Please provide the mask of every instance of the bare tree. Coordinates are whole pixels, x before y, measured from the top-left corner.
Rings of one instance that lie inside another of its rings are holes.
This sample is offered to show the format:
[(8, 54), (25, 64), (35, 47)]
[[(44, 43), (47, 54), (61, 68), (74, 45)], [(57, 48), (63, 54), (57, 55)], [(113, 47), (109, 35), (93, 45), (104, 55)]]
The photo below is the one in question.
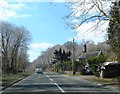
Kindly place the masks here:
[[(17, 71), (17, 69), (14, 68), (17, 68), (18, 64), (20, 61), (17, 62), (18, 55), (21, 54), (25, 57), (22, 57), (23, 61), (25, 61), (27, 57), (26, 52), (27, 54), (27, 50), (28, 40), (29, 39), (28, 36), (29, 38), (28, 31), (25, 31), (27, 30), (23, 27), (16, 27), (14, 33), (15, 38), (12, 40), (14, 41), (11, 48), (11, 60), (10, 64), (13, 66), (11, 66), (11, 70), (14, 69), (16, 70), (12, 70), (14, 71)], [(23, 51), (25, 52), (22, 52)]]
[(101, 0), (74, 0), (73, 2), (67, 3), (67, 6), (73, 11), (68, 15), (65, 17), (69, 20), (68, 21), (67, 25), (71, 27), (72, 29), (76, 29), (85, 23), (87, 23), (91, 21), (93, 21), (96, 23), (91, 27), (88, 29), (93, 30), (98, 27), (104, 24), (107, 19), (108, 22), (109, 18), (109, 12), (111, 1)]
[(1, 49), (2, 59), (2, 66), (3, 70), (7, 70), (5, 71), (9, 70), (10, 66), (10, 61), (9, 54), (10, 48), (10, 44), (11, 38), (10, 40), (11, 36), (10, 36), (13, 31), (12, 29), (12, 25), (11, 25), (7, 23), (1, 22), (0, 25), (0, 29), (1, 43), (1, 47), (2, 51)]
[(17, 66), (19, 71), (25, 71), (27, 66), (29, 66), (29, 61), (28, 63), (29, 59), (28, 61), (28, 55), (25, 53), (27, 53), (27, 49), (25, 49), (21, 48), (17, 57), (17, 59), (18, 63), (17, 61), (18, 65)]
[[(20, 61), (18, 61), (18, 59), (20, 55), (21, 54), (25, 56), (27, 56), (27, 53), (26, 53), (28, 46), (28, 41), (30, 36), (29, 35), (28, 31), (23, 27), (16, 27), (15, 25), (5, 22), (0, 22), (0, 31), (1, 41), (1, 45), (2, 51), (1, 49), (2, 59), (2, 64), (3, 68), (2, 66), (4, 72), (8, 72), (9, 73), (10, 71), (14, 73), (16, 73), (18, 69), (18, 63), (20, 63)], [(22, 57), (23, 60), (27, 58), (26, 57)], [(24, 55), (23, 52), (21, 52), (21, 50), (24, 51)]]
[[(111, 15), (110, 10), (111, 8), (112, 10), (113, 6), (115, 6), (114, 8), (118, 9), (114, 11), (119, 11), (114, 13), (114, 14), (119, 17), (120, 14), (120, 0), (74, 0), (73, 2), (67, 3), (66, 3), (69, 9), (70, 8), (72, 10), (71, 13), (66, 16), (66, 20), (67, 20), (66, 22), (68, 26), (76, 31), (80, 31), (80, 27), (83, 25), (91, 22), (95, 24), (91, 25), (87, 30), (88, 31), (84, 31), (84, 33), (79, 36), (80, 38), (83, 34), (84, 35), (91, 33), (92, 31), (99, 30), (105, 32), (107, 30), (108, 26), (107, 26), (109, 22), (109, 25), (113, 22), (116, 22), (114, 28), (113, 29), (114, 32), (117, 26), (118, 29), (120, 29), (120, 24), (119, 20), (120, 18), (116, 21), (114, 20), (116, 19), (113, 19)], [(116, 56), (118, 57), (117, 60), (120, 61), (120, 53), (119, 55), (120, 51), (119, 42), (120, 39), (119, 32), (116, 32), (116, 34), (114, 36), (115, 39), (111, 39), (108, 37), (110, 42), (113, 44), (117, 41), (113, 41), (116, 39), (118, 41), (117, 46), (114, 46), (115, 48), (117, 47), (117, 51)], [(106, 26), (106, 30), (100, 27), (104, 25)]]

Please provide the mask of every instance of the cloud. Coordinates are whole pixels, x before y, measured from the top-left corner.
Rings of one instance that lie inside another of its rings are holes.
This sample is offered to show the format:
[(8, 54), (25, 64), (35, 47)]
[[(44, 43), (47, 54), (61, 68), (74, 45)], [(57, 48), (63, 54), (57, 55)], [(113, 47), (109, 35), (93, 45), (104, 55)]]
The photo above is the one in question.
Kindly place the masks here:
[[(112, 1), (102, 0), (101, 1), (87, 0), (76, 0), (80, 3), (76, 3), (71, 6), (69, 7), (71, 7), (71, 11), (75, 11), (71, 14), (71, 18), (70, 21), (71, 25), (76, 27), (79, 26), (80, 23), (84, 21), (86, 21), (84, 20), (93, 16), (101, 14), (99, 9), (95, 6), (93, 7), (94, 4), (95, 3), (97, 2), (98, 3), (100, 8), (108, 15), (109, 15), (110, 6)], [(105, 41), (106, 35), (107, 34), (106, 29), (108, 26), (109, 21), (106, 21), (101, 18), (100, 20), (101, 20), (99, 24), (98, 25), (99, 20), (98, 22), (97, 18), (93, 19), (92, 19), (83, 23), (81, 26), (74, 30), (77, 34), (75, 37), (76, 40), (83, 40), (83, 39), (87, 40), (91, 40), (95, 42), (96, 43)], [(73, 38), (68, 39), (70, 40)], [(93, 1), (95, 2), (93, 3)]]
[(0, 3), (1, 7), (7, 9), (11, 9), (15, 10), (23, 8), (28, 8), (30, 7), (26, 6), (27, 5), (21, 2), (17, 3), (13, 2), (15, 3), (10, 3), (7, 1), (0, 1)]
[(11, 0), (8, 2), (71, 2), (72, 1), (73, 3), (73, 0)]
[(3, 14), (2, 15), (3, 18), (8, 18), (12, 17), (17, 18), (21, 18), (30, 16), (32, 15), (26, 14), (17, 14), (17, 12), (12, 10), (5, 10)]
[(108, 26), (109, 21), (101, 21), (100, 24), (102, 25), (96, 28), (90, 28), (97, 25), (95, 24), (99, 21), (97, 20), (95, 21), (93, 21), (88, 23), (84, 23), (82, 26), (77, 29), (76, 30), (77, 35), (75, 37), (76, 40), (87, 40), (85, 41), (90, 40), (91, 40), (95, 42), (96, 43), (105, 41), (106, 34), (107, 34), (106, 30)]
[(45, 42), (41, 43), (34, 43), (29, 46), (29, 51), (28, 51), (30, 62), (31, 62), (37, 58), (41, 53), (44, 49), (45, 50), (50, 47), (54, 46), (54, 45), (50, 43), (46, 43)]
[(8, 4), (8, 6), (6, 7), (13, 9), (17, 10), (16, 9), (26, 8), (30, 8), (23, 3), (17, 3), (15, 4)]
[[(87, 0), (76, 0), (80, 2), (78, 3), (76, 3), (70, 6), (72, 13), (71, 11), (72, 14), (70, 15), (74, 17), (73, 20), (73, 22), (76, 22), (74, 20), (77, 20), (74, 18), (77, 18), (78, 19), (79, 17), (79, 22), (85, 20), (85, 19), (90, 17), (93, 16), (98, 15), (102, 15), (101, 11), (99, 10), (97, 6), (95, 6), (98, 4), (99, 4), (99, 8), (103, 10), (107, 15), (109, 15), (110, 5), (111, 5), (111, 1), (107, 1), (103, 0), (104, 1), (100, 0), (102, 1)], [(97, 4), (95, 5), (94, 2), (95, 3)]]
[[(78, 2), (82, 1), (82, 2), (86, 1), (87, 2), (91, 2), (93, 0), (8, 0), (8, 2)], [(108, 0), (100, 0), (103, 1), (107, 1), (108, 3)], [(110, 0), (112, 2), (116, 0)]]
[(41, 56), (41, 50), (30, 50), (28, 51), (29, 59), (30, 63), (31, 62), (36, 59), (40, 54)]
[(33, 49), (46, 49), (53, 46), (53, 44), (49, 43), (34, 43), (29, 46)]
[(1, 19), (0, 20), (6, 20), (10, 18), (21, 18), (28, 17), (32, 16), (32, 15), (24, 13), (20, 14), (19, 12), (23, 10), (24, 8), (24, 10), (29, 8), (26, 4), (22, 3), (9, 3), (6, 1), (0, 1), (0, 17)]

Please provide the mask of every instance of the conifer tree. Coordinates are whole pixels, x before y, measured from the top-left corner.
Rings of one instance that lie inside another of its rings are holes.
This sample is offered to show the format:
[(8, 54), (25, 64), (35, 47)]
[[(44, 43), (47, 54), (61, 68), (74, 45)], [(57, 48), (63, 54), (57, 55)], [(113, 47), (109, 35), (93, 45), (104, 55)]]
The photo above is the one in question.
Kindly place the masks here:
[(112, 50), (116, 53), (117, 57), (117, 60), (120, 61), (120, 0), (118, 4), (118, 2), (114, 2), (112, 8), (111, 6), (110, 14), (109, 12), (110, 16), (109, 24), (108, 31), (108, 42)]
[(65, 52), (65, 50), (62, 51), (61, 47), (59, 50), (56, 50), (52, 53), (54, 53), (54, 57), (53, 57), (56, 62), (59, 61), (62, 63), (64, 62), (62, 61), (69, 61), (70, 60), (71, 52), (69, 51), (70, 52)]

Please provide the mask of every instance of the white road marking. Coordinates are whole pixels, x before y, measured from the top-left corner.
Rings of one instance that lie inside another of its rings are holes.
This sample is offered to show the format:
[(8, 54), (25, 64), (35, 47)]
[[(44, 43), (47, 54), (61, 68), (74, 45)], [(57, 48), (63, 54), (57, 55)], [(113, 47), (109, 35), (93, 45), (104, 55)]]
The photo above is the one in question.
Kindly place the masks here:
[(3, 91), (1, 91), (0, 94), (2, 94)]
[(50, 75), (46, 75), (46, 77), (47, 77), (52, 81), (54, 80), (48, 76)]
[(47, 75), (45, 76), (49, 78), (49, 76)]
[[(65, 93), (65, 91), (56, 83), (54, 83), (62, 93)], [(54, 80), (48, 76), (50, 75), (46, 75), (46, 77), (47, 77), (52, 81)]]
[(57, 83), (53, 83), (61, 90), (61, 92), (65, 93), (65, 92)]
[(54, 80), (50, 78), (51, 82), (52, 81)]

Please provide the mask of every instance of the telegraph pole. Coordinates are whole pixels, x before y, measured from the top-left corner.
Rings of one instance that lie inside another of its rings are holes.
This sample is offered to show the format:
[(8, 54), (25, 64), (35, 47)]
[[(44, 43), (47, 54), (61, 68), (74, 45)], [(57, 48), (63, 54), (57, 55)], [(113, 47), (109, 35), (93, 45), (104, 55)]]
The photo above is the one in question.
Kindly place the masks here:
[(88, 65), (87, 60), (87, 46), (85, 41), (83, 47), (83, 52), (85, 55), (85, 64)]
[(73, 37), (73, 41), (72, 50), (72, 74), (74, 75), (75, 74), (75, 70), (74, 57), (74, 39)]

